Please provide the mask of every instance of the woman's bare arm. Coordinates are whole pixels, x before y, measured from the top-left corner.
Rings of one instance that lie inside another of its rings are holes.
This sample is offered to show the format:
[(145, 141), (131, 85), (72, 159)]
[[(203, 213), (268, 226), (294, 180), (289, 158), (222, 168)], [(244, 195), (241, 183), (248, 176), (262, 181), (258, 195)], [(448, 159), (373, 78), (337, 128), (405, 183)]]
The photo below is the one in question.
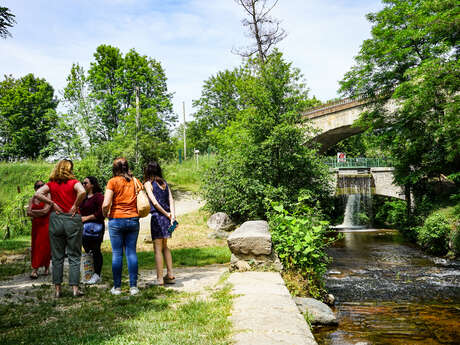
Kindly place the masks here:
[(113, 195), (113, 191), (109, 189), (106, 189), (104, 196), (104, 200), (102, 204), (102, 213), (104, 217), (107, 217), (110, 207), (112, 203)]
[(168, 218), (171, 219), (171, 214), (165, 211), (160, 204), (159, 204), (152, 191), (153, 190), (152, 185), (150, 181), (146, 181), (148, 182), (145, 182), (144, 187), (150, 200), (155, 208), (164, 215)]
[[(42, 217), (46, 215), (50, 212), (51, 206), (52, 205), (46, 204), (45, 205), (42, 209), (31, 209), (31, 211), (32, 217)], [(48, 193), (47, 197), (50, 198), (50, 196)]]
[(77, 194), (77, 196), (69, 212), (74, 216), (78, 211), (78, 208), (79, 206), (83, 200), (86, 194), (86, 192), (83, 186), (80, 182), (76, 182), (74, 186), (74, 190)]
[(171, 221), (172, 223), (175, 219), (175, 205), (171, 190), (168, 185), (169, 195), (169, 201), (171, 213)]
[(53, 210), (57, 213), (61, 213), (64, 211), (51, 199), (49, 186), (46, 184), (44, 185), (38, 189), (34, 195), (37, 199), (51, 206)]

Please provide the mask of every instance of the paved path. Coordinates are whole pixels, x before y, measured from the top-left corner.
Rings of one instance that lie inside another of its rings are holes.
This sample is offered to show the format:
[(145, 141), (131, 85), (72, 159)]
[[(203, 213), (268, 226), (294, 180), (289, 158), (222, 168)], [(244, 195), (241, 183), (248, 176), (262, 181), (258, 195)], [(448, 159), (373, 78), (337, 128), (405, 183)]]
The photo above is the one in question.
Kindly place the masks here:
[(231, 317), (235, 332), (233, 338), (235, 345), (317, 345), (307, 323), (299, 311), (280, 274), (275, 272), (238, 272), (230, 275), (229, 281), (233, 286), (233, 292), (236, 296)]
[[(179, 191), (175, 193), (175, 202), (176, 216), (180, 216), (189, 213), (199, 210), (205, 203), (203, 200), (189, 192), (181, 192)], [(150, 214), (144, 218), (140, 218), (140, 229), (139, 236), (140, 240), (144, 240), (145, 236), (150, 240), (150, 220), (151, 216)], [(109, 232), (105, 230), (104, 236), (104, 240), (110, 240)], [(106, 219), (106, 230), (108, 229), (107, 223), (108, 221)]]

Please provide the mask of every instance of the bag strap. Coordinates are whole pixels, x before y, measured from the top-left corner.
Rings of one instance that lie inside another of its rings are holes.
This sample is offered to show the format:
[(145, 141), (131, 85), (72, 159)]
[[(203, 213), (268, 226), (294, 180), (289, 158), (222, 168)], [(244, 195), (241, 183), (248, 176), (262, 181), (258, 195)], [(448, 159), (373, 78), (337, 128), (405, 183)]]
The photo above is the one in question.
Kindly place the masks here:
[(135, 190), (136, 196), (138, 195), (140, 191), (144, 189), (142, 185), (139, 180), (135, 177), (133, 177), (135, 186)]

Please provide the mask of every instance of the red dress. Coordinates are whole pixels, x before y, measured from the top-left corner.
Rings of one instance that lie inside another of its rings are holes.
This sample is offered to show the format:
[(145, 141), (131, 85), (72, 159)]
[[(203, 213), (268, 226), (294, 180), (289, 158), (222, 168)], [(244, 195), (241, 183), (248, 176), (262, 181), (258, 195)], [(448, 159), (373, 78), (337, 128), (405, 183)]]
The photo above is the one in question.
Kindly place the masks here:
[[(49, 212), (46, 216), (40, 217), (34, 217), (32, 220), (32, 234), (31, 257), (31, 265), (33, 269), (37, 269), (42, 266), (49, 267), (50, 263), (51, 254), (49, 238)], [(38, 204), (32, 203), (32, 210), (42, 209), (46, 206), (42, 201)]]

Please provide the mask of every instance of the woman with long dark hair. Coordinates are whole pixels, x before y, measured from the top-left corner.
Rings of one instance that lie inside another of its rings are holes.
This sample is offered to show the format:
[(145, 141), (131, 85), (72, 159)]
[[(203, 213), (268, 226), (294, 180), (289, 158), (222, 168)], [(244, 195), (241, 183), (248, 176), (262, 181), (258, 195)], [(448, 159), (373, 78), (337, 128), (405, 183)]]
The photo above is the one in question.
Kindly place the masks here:
[(65, 254), (67, 253), (69, 264), (69, 284), (73, 289), (73, 296), (75, 297), (83, 295), (79, 289), (80, 277), (80, 268), (82, 237), (83, 224), (81, 217), (78, 213), (78, 209), (85, 196), (85, 191), (82, 185), (75, 177), (73, 173), (73, 162), (69, 160), (65, 159), (58, 162), (53, 169), (48, 182), (37, 190), (34, 196), (39, 200), (51, 206), (52, 210), (49, 222), (49, 235), (53, 265), (52, 270), (53, 282), (55, 285), (55, 298), (61, 297), (61, 286), (63, 278), (63, 267)]
[[(144, 170), (144, 186), (151, 204), (151, 235), (154, 242), (154, 247), (157, 276), (157, 285), (175, 284), (175, 278), (173, 272), (172, 255), (167, 243), (168, 238), (172, 236), (168, 229), (175, 222), (175, 209), (173, 197), (170, 189), (167, 183), (163, 177), (162, 171), (160, 165), (154, 161), (149, 163)], [(163, 278), (163, 256), (167, 269), (167, 273)]]
[(123, 254), (124, 249), (127, 258), (130, 286), (130, 294), (135, 295), (140, 292), (137, 287), (138, 269), (138, 260), (136, 250), (137, 242), (139, 231), (139, 217), (137, 209), (137, 199), (136, 188), (133, 175), (130, 171), (128, 163), (125, 158), (118, 158), (114, 160), (112, 170), (113, 176), (108, 182), (105, 193), (102, 208), (103, 215), (109, 217), (108, 227), (112, 248), (112, 268), (114, 285), (110, 292), (114, 295), (121, 295), (121, 285)]
[(104, 223), (104, 217), (102, 213), (102, 206), (104, 198), (101, 187), (99, 185), (97, 178), (93, 176), (89, 176), (84, 179), (83, 183), (86, 193), (86, 197), (80, 205), (80, 212), (82, 217), (83, 227), (83, 232), (82, 243), (86, 253), (92, 253), (94, 264), (94, 274), (86, 283), (91, 285), (99, 282), (101, 278), (101, 273), (103, 262), (103, 257), (101, 251), (101, 245), (103, 240), (105, 224)]

